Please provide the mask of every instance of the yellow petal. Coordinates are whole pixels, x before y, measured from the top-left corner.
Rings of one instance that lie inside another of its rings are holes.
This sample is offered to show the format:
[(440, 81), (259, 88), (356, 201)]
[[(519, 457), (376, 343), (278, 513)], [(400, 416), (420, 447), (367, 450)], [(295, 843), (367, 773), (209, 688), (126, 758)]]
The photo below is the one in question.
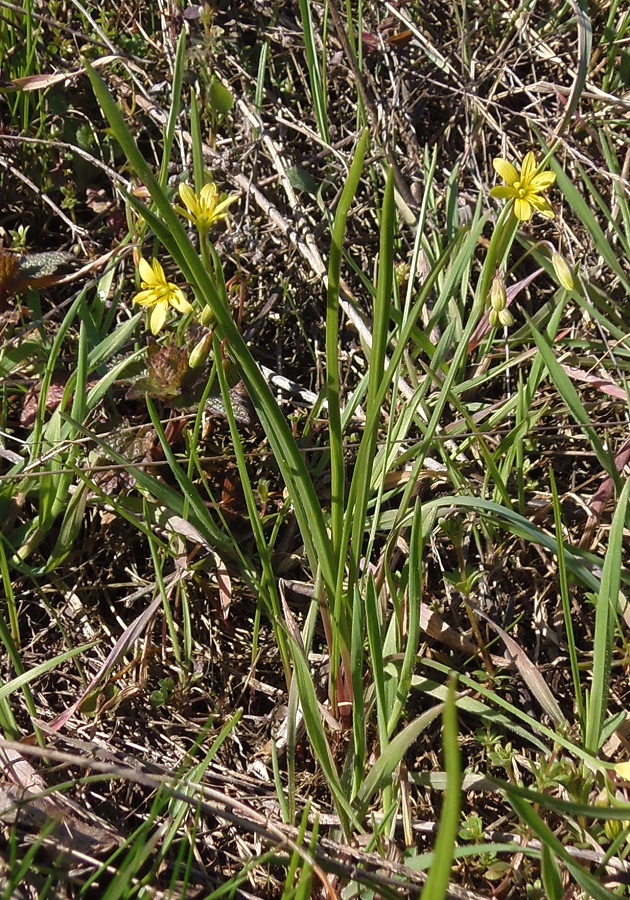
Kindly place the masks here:
[(614, 767), (615, 772), (622, 778), (626, 780), (630, 780), (630, 762), (626, 762), (622, 763), (617, 763)]
[(174, 206), (174, 211), (191, 222), (195, 223), (195, 218), (188, 210), (183, 208), (179, 206)]
[(180, 183), (179, 188), (179, 194), (181, 199), (185, 205), (190, 211), (196, 203), (196, 198), (194, 192), (190, 186), (184, 183)]
[(154, 272), (150, 264), (142, 257), (141, 257), (138, 264), (138, 269), (141, 279), (145, 282), (149, 284), (153, 282), (154, 278)]
[(556, 180), (556, 174), (550, 171), (545, 171), (535, 175), (532, 177), (528, 186), (530, 190), (540, 193), (548, 189)]
[(153, 288), (149, 288), (136, 294), (133, 299), (133, 302), (142, 306), (151, 306), (159, 301), (159, 293)]
[(182, 291), (174, 285), (168, 285), (171, 289), (170, 299), (170, 303), (179, 313), (184, 314), (190, 313), (193, 309), (190, 303), (186, 300)]
[(166, 285), (166, 280), (163, 268), (157, 259), (154, 259), (152, 263), (153, 273), (153, 280), (155, 284), (160, 285)]
[(217, 195), (217, 189), (215, 183), (209, 182), (201, 188), (200, 197), (202, 203), (205, 208), (213, 208), (215, 204)]
[(214, 218), (217, 219), (225, 217), (229, 208), (233, 203), (239, 199), (239, 195), (232, 195), (224, 200), (217, 204), (214, 211)]
[(500, 177), (509, 185), (511, 185), (519, 179), (518, 173), (514, 166), (502, 158), (495, 158), (493, 161), (493, 167)]
[(526, 154), (522, 164), (520, 180), (524, 185), (529, 186), (530, 181), (536, 175), (536, 162), (534, 154), (531, 151)]
[(165, 323), (168, 307), (168, 303), (162, 302), (155, 305), (150, 315), (150, 328), (153, 335), (157, 335)]
[(549, 218), (554, 218), (554, 213), (546, 199), (535, 194), (529, 194), (528, 199), (529, 203), (544, 217)]
[(505, 185), (493, 187), (490, 191), (490, 196), (497, 199), (508, 200), (515, 196), (515, 192), (513, 188)]
[(528, 221), (532, 215), (532, 207), (529, 201), (524, 199), (516, 198), (514, 205), (514, 212), (517, 218), (521, 221)]

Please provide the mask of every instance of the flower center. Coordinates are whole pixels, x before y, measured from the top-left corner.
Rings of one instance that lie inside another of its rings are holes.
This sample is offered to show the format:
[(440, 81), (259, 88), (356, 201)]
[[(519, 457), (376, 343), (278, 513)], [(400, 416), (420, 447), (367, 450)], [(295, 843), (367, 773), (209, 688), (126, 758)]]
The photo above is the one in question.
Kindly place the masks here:
[(524, 199), (527, 193), (527, 187), (523, 183), (521, 180), (514, 182), (513, 188), (517, 195), (519, 199)]

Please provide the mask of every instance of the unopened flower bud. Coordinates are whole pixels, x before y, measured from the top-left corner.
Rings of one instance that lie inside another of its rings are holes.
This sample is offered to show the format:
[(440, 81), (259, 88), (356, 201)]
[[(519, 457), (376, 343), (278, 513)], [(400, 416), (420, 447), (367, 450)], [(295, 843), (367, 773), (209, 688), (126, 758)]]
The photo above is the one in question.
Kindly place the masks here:
[(514, 318), (511, 312), (506, 308), (499, 310), (491, 308), (489, 312), (489, 322), (492, 327), (497, 327), (501, 325), (505, 327), (509, 327), (514, 324)]
[(208, 332), (196, 345), (190, 353), (188, 364), (191, 369), (197, 368), (204, 364), (208, 358), (212, 347), (212, 341), (213, 337), (211, 332)]
[(212, 309), (210, 306), (205, 306), (202, 311), (199, 318), (200, 323), (205, 327), (209, 328), (213, 326), (216, 322), (216, 318)]
[(563, 256), (559, 252), (554, 252), (552, 256), (552, 262), (556, 276), (561, 286), (568, 291), (572, 290), (574, 286), (574, 282), (571, 270)]
[(501, 275), (498, 272), (493, 279), (490, 291), (490, 304), (492, 310), (500, 311), (506, 308), (507, 296), (505, 283)]

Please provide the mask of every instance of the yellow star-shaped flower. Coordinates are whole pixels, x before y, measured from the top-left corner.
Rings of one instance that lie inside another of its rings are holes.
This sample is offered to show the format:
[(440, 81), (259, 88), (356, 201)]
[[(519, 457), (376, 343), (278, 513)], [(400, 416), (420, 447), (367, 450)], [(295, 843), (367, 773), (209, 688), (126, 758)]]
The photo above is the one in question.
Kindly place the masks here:
[(555, 173), (548, 171), (538, 173), (534, 153), (528, 152), (523, 160), (520, 174), (513, 165), (501, 158), (494, 158), (493, 163), (494, 169), (504, 181), (505, 185), (492, 188), (489, 194), (494, 198), (514, 201), (514, 213), (520, 221), (527, 221), (532, 217), (534, 209), (547, 218), (553, 218), (554, 214), (548, 202), (542, 195), (554, 182), (556, 178)]
[(192, 312), (192, 306), (185, 298), (182, 290), (174, 284), (167, 281), (164, 271), (158, 260), (154, 259), (150, 265), (144, 258), (140, 258), (138, 265), (141, 281), (141, 291), (133, 298), (135, 304), (151, 308), (149, 323), (152, 334), (156, 335), (164, 325), (170, 305), (179, 313), (184, 314)]
[(227, 217), (230, 205), (240, 198), (236, 195), (221, 199), (214, 183), (210, 182), (203, 186), (198, 195), (188, 184), (179, 184), (179, 195), (186, 208), (175, 207), (176, 211), (193, 223), (200, 233), (207, 234), (213, 224)]

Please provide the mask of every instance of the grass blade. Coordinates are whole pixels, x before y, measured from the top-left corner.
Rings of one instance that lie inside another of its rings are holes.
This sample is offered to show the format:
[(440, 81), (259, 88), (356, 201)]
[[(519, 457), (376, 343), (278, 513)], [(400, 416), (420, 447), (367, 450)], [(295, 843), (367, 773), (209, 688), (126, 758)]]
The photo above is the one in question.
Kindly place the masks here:
[(455, 693), (456, 678), (452, 675), (449, 682), (448, 694), (443, 713), (443, 746), (447, 783), (432, 864), (420, 900), (443, 900), (447, 895), (455, 847), (459, 826), (459, 817), (461, 805), (461, 755), (459, 745)]
[(596, 753), (602, 741), (602, 728), (608, 703), (613, 644), (620, 587), (620, 575), (622, 566), (626, 512), (630, 490), (630, 480), (627, 480), (620, 497), (611, 527), (609, 541), (602, 574), (601, 586), (596, 603), (592, 682), (587, 701), (585, 747), (588, 751)]

